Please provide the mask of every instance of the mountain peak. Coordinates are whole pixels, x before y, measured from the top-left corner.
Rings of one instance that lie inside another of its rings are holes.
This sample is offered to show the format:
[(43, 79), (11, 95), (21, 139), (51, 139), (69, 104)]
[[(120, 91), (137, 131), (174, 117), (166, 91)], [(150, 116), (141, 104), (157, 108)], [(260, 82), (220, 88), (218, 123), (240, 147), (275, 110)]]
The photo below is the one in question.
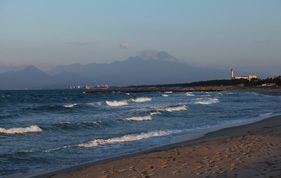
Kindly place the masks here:
[(140, 56), (143, 60), (161, 60), (174, 62), (179, 60), (178, 59), (168, 53), (163, 51), (153, 50), (147, 50), (143, 52), (142, 52)]
[(22, 71), (36, 72), (43, 72), (41, 70), (32, 65), (28, 66), (24, 69)]

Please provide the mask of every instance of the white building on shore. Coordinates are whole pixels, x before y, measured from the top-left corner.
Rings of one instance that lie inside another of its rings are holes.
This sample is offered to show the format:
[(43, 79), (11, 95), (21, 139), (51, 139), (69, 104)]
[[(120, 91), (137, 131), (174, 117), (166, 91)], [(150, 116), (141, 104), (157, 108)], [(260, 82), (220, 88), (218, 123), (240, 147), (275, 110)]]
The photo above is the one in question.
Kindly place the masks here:
[(231, 79), (235, 79), (240, 80), (238, 79), (243, 79), (251, 81), (253, 79), (257, 79), (257, 76), (256, 75), (242, 76), (234, 76), (234, 73), (232, 68), (231, 71)]

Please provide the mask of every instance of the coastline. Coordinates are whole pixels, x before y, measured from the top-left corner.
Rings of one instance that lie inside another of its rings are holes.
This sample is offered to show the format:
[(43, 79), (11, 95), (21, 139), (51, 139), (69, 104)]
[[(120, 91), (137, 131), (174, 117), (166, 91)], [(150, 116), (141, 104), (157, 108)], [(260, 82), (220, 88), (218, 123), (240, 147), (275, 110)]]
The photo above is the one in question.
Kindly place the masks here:
[(281, 176), (281, 170), (281, 158), (281, 115), (280, 115), (249, 124), (231, 127), (208, 133), (202, 137), (193, 140), (181, 142), (160, 147), (150, 150), (138, 153), (127, 155), (106, 160), (89, 163), (84, 164), (64, 169), (53, 171), (48, 171), (26, 175), (21, 175), (21, 177), (113, 177), (186, 177), (204, 177), (208, 176), (213, 177), (246, 177), (271, 176)]
[[(281, 133), (277, 131), (281, 129), (281, 116), (275, 116), (252, 123), (225, 128), (208, 133), (201, 137), (191, 140), (187, 140), (191, 138), (181, 138), (179, 142), (141, 152), (126, 155), (104, 160), (87, 163), (67, 168), (55, 170), (50, 170), (23, 175), (11, 176), (14, 177), (92, 177), (114, 177), (118, 176), (127, 177), (186, 177), (184, 176), (193, 177), (239, 177), (245, 173), (249, 177), (258, 177), (258, 175), (263, 175), (260, 177), (281, 175), (281, 168), (275, 165), (281, 165), (281, 161), (277, 161), (281, 156), (280, 137)], [(256, 92), (264, 95), (281, 96), (281, 88), (272, 88), (242, 88), (233, 90), (235, 91)], [(252, 149), (260, 148), (267, 145), (271, 153), (265, 156), (264, 153), (259, 153), (263, 155), (254, 155), (250, 154)], [(239, 145), (243, 145), (248, 149), (240, 150), (241, 154), (237, 154), (235, 159), (230, 159), (232, 153), (228, 150), (239, 147)], [(185, 155), (180, 151), (174, 151), (183, 149), (188, 150), (190, 154), (185, 161), (182, 157), (172, 158), (176, 155), (170, 153), (176, 152), (180, 155)], [(223, 149), (221, 153), (225, 150), (229, 151), (224, 154), (210, 153), (206, 149), (206, 144), (213, 150)], [(247, 146), (250, 143), (244, 143), (243, 138), (252, 138), (254, 140), (258, 140), (257, 145)], [(157, 164), (153, 165), (156, 157), (161, 158), (156, 154), (164, 154), (162, 161), (162, 166)], [(172, 166), (179, 161), (184, 162), (181, 166), (176, 167)], [(220, 155), (230, 156), (225, 161), (230, 164), (222, 164), (225, 158)], [(231, 144), (230, 140), (236, 140), (236, 143)], [(275, 133), (275, 135), (267, 135), (266, 129), (268, 133)], [(209, 163), (209, 160), (214, 161), (214, 165)], [(205, 156), (198, 154), (201, 150)], [(219, 141), (219, 147), (211, 148), (218, 144)], [(194, 153), (194, 147), (196, 147), (197, 153)], [(273, 143), (270, 137), (274, 136)], [(268, 171), (270, 167), (275, 170)], [(220, 163), (223, 165), (229, 165), (220, 167)], [(125, 167), (120, 168), (121, 164)], [(156, 173), (160, 171), (161, 174)], [(266, 140), (261, 138), (267, 138)], [(249, 173), (249, 168), (251, 168)]]

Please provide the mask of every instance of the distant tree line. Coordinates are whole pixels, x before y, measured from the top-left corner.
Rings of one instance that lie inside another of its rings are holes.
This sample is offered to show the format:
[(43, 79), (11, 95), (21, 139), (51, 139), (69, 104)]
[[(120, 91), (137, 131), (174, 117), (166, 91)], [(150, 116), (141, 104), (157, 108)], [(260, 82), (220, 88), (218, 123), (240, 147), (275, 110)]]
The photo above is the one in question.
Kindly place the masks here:
[(281, 74), (280, 76), (272, 78), (268, 78), (260, 80), (258, 80), (258, 84), (260, 85), (264, 83), (275, 83), (279, 86), (281, 86)]
[[(246, 79), (241, 79), (223, 80), (215, 80), (201, 81), (189, 83), (175, 84), (154, 85), (149, 85), (137, 86), (137, 88), (177, 88), (192, 87), (196, 87), (203, 86), (201, 87), (210, 86), (232, 86), (241, 85), (250, 87), (253, 86), (257, 86), (261, 85), (265, 83), (276, 83), (276, 85), (281, 86), (281, 74), (280, 76), (272, 78), (260, 79), (253, 79), (250, 81)], [(130, 86), (126, 88), (130, 88), (134, 86)], [(134, 88), (136, 87), (135, 85)]]

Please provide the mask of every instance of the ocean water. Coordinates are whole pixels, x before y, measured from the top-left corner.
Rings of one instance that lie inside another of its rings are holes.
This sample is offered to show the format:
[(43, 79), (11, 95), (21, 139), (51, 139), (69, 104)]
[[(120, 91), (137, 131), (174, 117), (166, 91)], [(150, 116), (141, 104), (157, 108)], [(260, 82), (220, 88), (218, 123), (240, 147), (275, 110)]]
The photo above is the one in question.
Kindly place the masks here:
[(281, 97), (263, 95), (252, 92), (243, 92), (229, 91), (221, 92), (163, 93), (159, 92), (151, 93), (109, 93), (87, 94), (82, 90), (40, 90), (36, 91), (0, 91), (0, 176), (17, 175), (39, 171), (57, 169), (128, 154), (146, 150), (173, 143), (178, 136), (206, 132), (219, 128), (254, 121), (281, 114)]

